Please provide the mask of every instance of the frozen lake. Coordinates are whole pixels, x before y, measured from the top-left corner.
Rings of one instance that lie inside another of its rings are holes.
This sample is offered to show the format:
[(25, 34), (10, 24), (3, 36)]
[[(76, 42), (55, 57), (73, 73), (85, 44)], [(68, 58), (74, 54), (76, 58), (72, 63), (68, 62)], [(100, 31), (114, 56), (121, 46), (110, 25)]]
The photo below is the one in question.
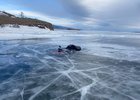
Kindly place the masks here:
[[(139, 100), (140, 98), (140, 34), (136, 33), (125, 33), (105, 32), (77, 31), (55, 31), (57, 32), (39, 33), (35, 33), (35, 37), (31, 38), (33, 34), (20, 34), (16, 35), (13, 32), (11, 36), (8, 35), (0, 40), (0, 100)], [(60, 46), (65, 47), (69, 44), (74, 44), (78, 45), (82, 47), (82, 51), (71, 54), (58, 54), (57, 51), (58, 45), (62, 45)], [(12, 35), (14, 36), (12, 39)], [(11, 37), (7, 39), (7, 37)]]

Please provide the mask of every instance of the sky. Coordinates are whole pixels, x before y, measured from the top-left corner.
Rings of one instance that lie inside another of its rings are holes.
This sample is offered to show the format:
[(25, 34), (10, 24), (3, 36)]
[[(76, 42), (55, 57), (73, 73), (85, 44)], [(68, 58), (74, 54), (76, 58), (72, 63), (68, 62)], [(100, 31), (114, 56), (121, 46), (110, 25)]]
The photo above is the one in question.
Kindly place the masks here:
[(24, 12), (25, 16), (28, 16), (45, 20), (57, 25), (67, 26), (79, 28), (84, 29), (88, 29), (106, 31), (139, 31), (140, 29), (140, 0), (0, 0), (0, 10), (4, 10), (15, 14), (19, 14), (21, 11)]

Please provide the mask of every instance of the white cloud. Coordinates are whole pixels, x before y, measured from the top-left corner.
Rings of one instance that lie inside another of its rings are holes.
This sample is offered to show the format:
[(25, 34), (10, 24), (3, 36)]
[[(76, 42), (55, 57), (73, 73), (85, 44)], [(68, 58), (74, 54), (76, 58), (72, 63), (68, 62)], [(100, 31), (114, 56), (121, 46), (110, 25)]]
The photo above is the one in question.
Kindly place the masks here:
[(117, 1), (119, 0), (82, 0), (81, 3), (82, 5), (86, 6), (89, 10), (93, 11), (94, 10), (100, 11), (104, 9), (104, 10)]
[(102, 27), (115, 28), (123, 28), (125, 27), (130, 28), (139, 27), (140, 29), (140, 12), (139, 14), (140, 8), (140, 1), (138, 0), (82, 0), (80, 3), (87, 9), (89, 13), (89, 17), (85, 19), (90, 19), (85, 21), (90, 22), (90, 24), (98, 24), (99, 27), (104, 28)]

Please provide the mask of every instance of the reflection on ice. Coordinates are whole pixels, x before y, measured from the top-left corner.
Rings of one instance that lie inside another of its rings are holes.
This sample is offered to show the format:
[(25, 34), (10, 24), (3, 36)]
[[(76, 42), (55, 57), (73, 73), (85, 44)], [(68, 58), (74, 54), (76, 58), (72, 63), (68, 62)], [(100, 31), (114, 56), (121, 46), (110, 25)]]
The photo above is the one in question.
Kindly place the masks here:
[[(80, 36), (79, 38), (77, 35), (75, 39), (74, 36), (67, 37), (60, 38), (52, 38), (52, 40), (23, 40), (5, 41), (1, 41), (0, 44), (1, 47), (0, 54), (0, 100), (139, 100), (140, 96), (140, 62), (136, 60), (132, 60), (128, 59), (123, 56), (129, 52), (131, 56), (131, 54), (135, 56), (139, 53), (138, 48), (134, 48), (122, 46), (117, 44), (108, 44), (102, 43), (100, 38), (93, 42), (90, 37), (86, 37), (84, 42), (84, 38)], [(69, 55), (61, 55), (56, 52), (59, 43), (60, 45), (64, 46), (68, 43), (74, 42), (72, 41), (75, 40), (76, 44), (80, 44), (80, 40), (83, 48), (82, 52), (77, 52), (73, 54)], [(118, 53), (116, 54), (123, 53), (117, 56), (106, 54), (108, 51)], [(123, 59), (119, 59), (118, 57), (122, 56)], [(136, 50), (138, 52), (132, 52)], [(59, 41), (58, 43), (55, 41)], [(69, 40), (66, 39), (69, 38)]]

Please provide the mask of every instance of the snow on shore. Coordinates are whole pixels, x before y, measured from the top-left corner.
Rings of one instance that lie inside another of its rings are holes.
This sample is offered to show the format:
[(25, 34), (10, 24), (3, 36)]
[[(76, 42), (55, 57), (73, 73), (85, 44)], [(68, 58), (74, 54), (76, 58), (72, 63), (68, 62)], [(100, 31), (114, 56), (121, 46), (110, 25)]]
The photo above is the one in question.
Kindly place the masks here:
[(15, 28), (7, 26), (7, 27), (0, 28), (0, 40), (4, 40), (19, 39), (23, 39), (38, 38), (47, 38), (50, 36), (48, 34), (52, 31), (50, 31), (46, 29), (42, 29), (35, 27), (21, 26), (19, 27), (21, 28)]

